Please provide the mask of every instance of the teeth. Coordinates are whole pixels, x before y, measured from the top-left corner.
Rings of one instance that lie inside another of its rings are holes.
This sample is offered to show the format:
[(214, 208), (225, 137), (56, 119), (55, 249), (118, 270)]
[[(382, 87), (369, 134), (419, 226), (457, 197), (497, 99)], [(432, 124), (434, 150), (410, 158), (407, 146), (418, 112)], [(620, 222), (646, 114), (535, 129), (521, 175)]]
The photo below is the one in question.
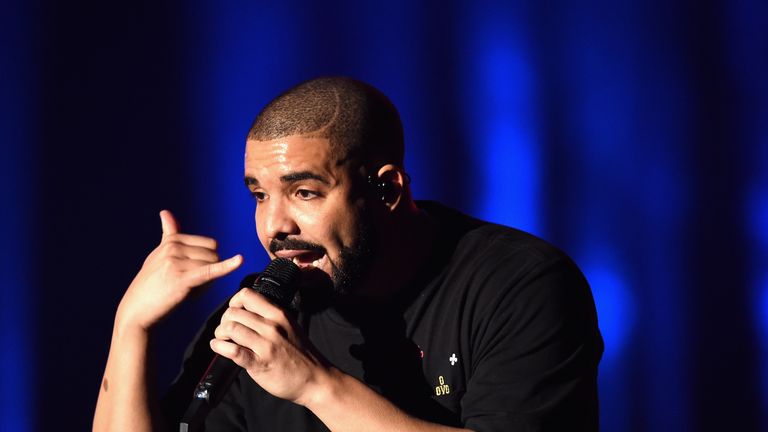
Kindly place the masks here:
[[(307, 262), (302, 262), (299, 258), (299, 256), (296, 256), (292, 258), (293, 263), (300, 267), (304, 267), (307, 266)], [(320, 258), (311, 262), (311, 266), (315, 267), (319, 267), (322, 265), (322, 261), (324, 257)]]

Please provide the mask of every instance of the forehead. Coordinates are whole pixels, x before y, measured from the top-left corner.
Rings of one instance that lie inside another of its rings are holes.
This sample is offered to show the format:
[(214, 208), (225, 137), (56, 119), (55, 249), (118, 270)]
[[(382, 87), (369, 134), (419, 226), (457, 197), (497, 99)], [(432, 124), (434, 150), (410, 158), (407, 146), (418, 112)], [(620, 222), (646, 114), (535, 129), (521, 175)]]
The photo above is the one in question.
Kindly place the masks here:
[(262, 180), (265, 177), (285, 175), (292, 172), (309, 171), (329, 175), (338, 170), (336, 159), (333, 154), (330, 142), (327, 138), (294, 135), (267, 141), (247, 140), (245, 151), (245, 176)]

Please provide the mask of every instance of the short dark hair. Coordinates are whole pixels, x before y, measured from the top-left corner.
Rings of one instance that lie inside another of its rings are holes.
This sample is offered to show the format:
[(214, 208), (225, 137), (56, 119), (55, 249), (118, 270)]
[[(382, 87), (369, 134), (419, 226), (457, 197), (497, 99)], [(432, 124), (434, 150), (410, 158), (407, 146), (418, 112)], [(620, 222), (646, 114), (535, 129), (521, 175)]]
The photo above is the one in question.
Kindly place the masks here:
[(266, 141), (293, 135), (302, 135), (327, 138), (331, 142), (332, 151), (339, 164), (352, 159), (373, 169), (389, 163), (402, 167), (404, 156), (403, 129), (397, 109), (384, 94), (369, 84), (346, 77), (323, 77), (301, 83), (278, 96), (261, 111), (254, 121), (247, 136), (248, 140)]

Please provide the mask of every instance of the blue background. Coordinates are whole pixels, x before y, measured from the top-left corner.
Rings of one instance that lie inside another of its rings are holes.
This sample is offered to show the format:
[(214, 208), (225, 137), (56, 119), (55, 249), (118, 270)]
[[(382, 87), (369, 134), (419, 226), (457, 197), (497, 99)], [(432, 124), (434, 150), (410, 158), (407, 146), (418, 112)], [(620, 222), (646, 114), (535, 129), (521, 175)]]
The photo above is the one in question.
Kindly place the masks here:
[(505, 1), (271, 2), (136, 1), (128, 3), (32, 1), (5, 2), (0, 19), (0, 130), (1, 216), (0, 431), (88, 430), (110, 340), (113, 313), (126, 286), (160, 238), (159, 209), (172, 208), (186, 231), (214, 236), (220, 241), (222, 256), (244, 253), (247, 265), (163, 323), (158, 345), (161, 382), (171, 378), (185, 342), (213, 305), (232, 291), (243, 274), (263, 268), (266, 258), (255, 238), (252, 203), (242, 185), (243, 140), (254, 115), (278, 92), (317, 75), (342, 74), (368, 81), (388, 94), (401, 111), (407, 139), (407, 163), (416, 197), (435, 199), (483, 218), (528, 230), (565, 249), (580, 264), (592, 286), (607, 349), (600, 367), (601, 422), (603, 431), (768, 430), (768, 50), (768, 4), (763, 1), (650, 1), (598, 2)]

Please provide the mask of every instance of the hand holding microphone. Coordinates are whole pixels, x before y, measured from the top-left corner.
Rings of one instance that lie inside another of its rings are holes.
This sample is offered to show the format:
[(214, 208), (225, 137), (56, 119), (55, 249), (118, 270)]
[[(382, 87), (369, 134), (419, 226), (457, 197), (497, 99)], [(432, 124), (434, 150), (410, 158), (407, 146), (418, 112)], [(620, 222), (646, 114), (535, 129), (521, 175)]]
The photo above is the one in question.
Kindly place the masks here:
[(229, 307), (222, 316), (221, 323), (215, 331), (216, 339), (211, 341), (211, 347), (217, 354), (211, 362), (194, 390), (192, 401), (188, 407), (179, 425), (180, 432), (195, 432), (201, 430), (208, 412), (220, 402), (229, 387), (242, 369), (267, 359), (259, 357), (260, 350), (253, 347), (261, 342), (263, 346), (266, 340), (259, 340), (261, 334), (281, 335), (289, 337), (290, 341), (284, 346), (293, 346), (295, 351), (299, 350), (301, 336), (293, 331), (293, 323), (286, 309), (290, 308), (291, 303), (296, 292), (300, 269), (291, 261), (283, 258), (277, 258), (269, 264), (263, 272), (254, 279), (254, 275), (247, 276), (241, 283), (242, 289), (230, 300)]
[[(270, 289), (273, 285), (265, 282), (266, 289), (258, 287), (241, 289), (230, 301), (229, 307), (223, 314), (220, 325), (216, 328), (211, 345), (212, 350), (219, 355), (230, 359), (245, 370), (254, 381), (272, 395), (301, 404), (327, 366), (325, 361), (307, 340), (303, 331), (299, 328), (291, 314), (287, 309), (296, 291), (295, 282), (289, 282), (285, 288), (277, 289)], [(298, 277), (299, 268), (286, 258), (276, 258), (262, 275), (261, 281), (270, 273), (270, 268), (282, 268)]]

